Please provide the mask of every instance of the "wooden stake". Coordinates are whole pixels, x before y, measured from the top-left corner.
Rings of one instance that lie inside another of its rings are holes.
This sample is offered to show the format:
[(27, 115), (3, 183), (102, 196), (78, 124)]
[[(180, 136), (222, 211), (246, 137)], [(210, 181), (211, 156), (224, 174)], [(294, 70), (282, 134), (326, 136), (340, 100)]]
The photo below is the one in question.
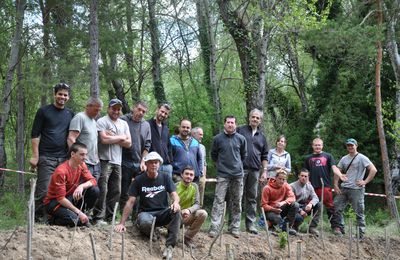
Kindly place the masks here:
[(125, 238), (124, 233), (125, 232), (121, 233), (122, 240), (121, 251), (121, 260), (124, 260), (124, 256), (125, 242)]
[(97, 258), (96, 250), (95, 247), (95, 243), (94, 238), (92, 233), (89, 233), (90, 238), (91, 242), (92, 249), (93, 255), (93, 259), (96, 260)]
[(154, 228), (155, 228), (156, 217), (153, 217), (153, 220), (151, 228), (150, 237), (150, 255), (152, 255), (153, 243)]
[(35, 209), (34, 204), (35, 202), (34, 197), (34, 193), (36, 185), (36, 178), (32, 178), (30, 182), (31, 189), (30, 192), (30, 198), (28, 204), (28, 217), (27, 215), (28, 220), (27, 235), (27, 258), (28, 260), (32, 259), (32, 254), (31, 256), (32, 250), (32, 238), (34, 230), (34, 225)]
[(225, 245), (226, 247), (226, 260), (234, 260), (234, 250), (231, 244), (227, 244)]
[(302, 252), (301, 244), (301, 240), (298, 240), (297, 243), (296, 259), (299, 260), (301, 260)]
[(324, 251), (325, 249), (325, 245), (323, 235), (323, 226), (324, 222), (323, 219), (323, 215), (324, 203), (323, 205), (324, 197), (324, 183), (322, 178), (320, 178), (321, 184), (322, 184), (321, 201), (321, 220), (320, 218), (321, 225), (321, 229), (320, 236), (322, 243)]
[(112, 219), (112, 223), (110, 231), (109, 243), (108, 246), (110, 250), (110, 254), (111, 256), (112, 248), (112, 241), (114, 229), (115, 223), (115, 218), (117, 210), (119, 203), (120, 202), (116, 202), (114, 208)]
[(224, 202), (224, 209), (222, 219), (223, 217), (223, 221), (221, 221), (222, 229), (221, 227), (219, 234), (220, 232), (219, 237), (219, 246), (222, 247), (222, 235), (223, 227), (223, 223), (225, 223), (225, 219), (226, 209), (227, 205), (226, 207), (226, 202)]
[(261, 211), (264, 219), (265, 227), (267, 235), (268, 244), (270, 251), (270, 256), (274, 255), (273, 254), (273, 250), (270, 238), (268, 224), (266, 217), (265, 212), (263, 207), (261, 207)]
[(349, 257), (348, 255), (349, 259), (352, 259), (352, 220), (350, 217), (349, 222)]
[(185, 226), (183, 223), (182, 228), (182, 257), (184, 257), (184, 253), (185, 241), (185, 235), (184, 237), (185, 231)]
[(360, 256), (359, 253), (359, 238), (360, 240), (359, 236), (360, 234), (359, 230), (359, 226), (357, 224), (356, 229), (356, 257), (358, 260)]
[(289, 232), (289, 224), (287, 221), (286, 225), (286, 229), (287, 241), (288, 248), (287, 246), (288, 250), (288, 255), (289, 259), (291, 257), (290, 248)]

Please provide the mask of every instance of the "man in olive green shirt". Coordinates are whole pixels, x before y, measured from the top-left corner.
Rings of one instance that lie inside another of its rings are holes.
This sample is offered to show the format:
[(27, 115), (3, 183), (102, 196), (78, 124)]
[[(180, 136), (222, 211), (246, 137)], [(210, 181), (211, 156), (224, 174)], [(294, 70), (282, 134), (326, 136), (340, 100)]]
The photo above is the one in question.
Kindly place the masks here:
[(193, 183), (195, 175), (194, 169), (190, 166), (186, 166), (181, 174), (182, 181), (178, 182), (176, 186), (176, 190), (178, 194), (180, 199), (180, 203), (182, 218), (183, 223), (187, 228), (184, 239), (185, 244), (189, 247), (193, 245), (193, 237), (197, 234), (208, 215), (206, 211), (200, 208), (199, 197), (199, 190), (197, 184)]

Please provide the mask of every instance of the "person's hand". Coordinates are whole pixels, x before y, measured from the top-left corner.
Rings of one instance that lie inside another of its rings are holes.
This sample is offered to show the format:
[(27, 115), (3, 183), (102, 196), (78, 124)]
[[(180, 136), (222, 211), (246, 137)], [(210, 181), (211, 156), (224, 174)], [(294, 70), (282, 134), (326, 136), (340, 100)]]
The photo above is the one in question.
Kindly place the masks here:
[(272, 208), (271, 211), (275, 213), (279, 214), (283, 211), (279, 208)]
[(286, 202), (285, 201), (281, 201), (281, 202), (276, 203), (276, 207), (278, 208), (282, 208), (285, 204), (286, 206)]
[(89, 222), (89, 220), (87, 216), (87, 215), (80, 211), (79, 211), (78, 215), (80, 222), (84, 224)]
[(37, 168), (38, 160), (39, 160), (38, 157), (31, 157), (29, 161), (30, 167), (31, 165), (31, 170), (35, 170)]
[(81, 185), (79, 185), (75, 190), (73, 194), (73, 197), (75, 201), (77, 201), (81, 199), (82, 198), (83, 190), (83, 186)]
[(312, 208), (312, 204), (310, 203), (308, 203), (305, 208), (305, 212), (310, 212)]
[(126, 231), (126, 229), (125, 225), (124, 225), (120, 223), (121, 224), (116, 225), (114, 229), (115, 231), (121, 233)]
[(265, 184), (267, 181), (267, 173), (268, 172), (264, 171), (261, 176), (259, 180), (259, 181), (261, 184)]
[(361, 187), (365, 187), (366, 183), (364, 180), (357, 180), (356, 183), (357, 186)]
[(179, 203), (175, 202), (173, 202), (170, 207), (173, 212), (175, 213), (179, 211), (180, 210), (180, 206)]
[(144, 161), (145, 160), (141, 160), (140, 164), (140, 168), (141, 172), (145, 172), (147, 169), (146, 165)]
[(340, 195), (341, 193), (341, 191), (338, 185), (334, 185), (334, 190), (336, 194), (336, 195)]
[(305, 210), (300, 210), (300, 212), (299, 212), (302, 217), (305, 218), (307, 216), (307, 212), (303, 211)]
[(185, 219), (189, 217), (191, 213), (190, 212), (188, 209), (183, 209), (181, 212), (183, 220), (184, 219)]
[(341, 181), (345, 182), (349, 179), (348, 178), (345, 174), (341, 174), (339, 177)]

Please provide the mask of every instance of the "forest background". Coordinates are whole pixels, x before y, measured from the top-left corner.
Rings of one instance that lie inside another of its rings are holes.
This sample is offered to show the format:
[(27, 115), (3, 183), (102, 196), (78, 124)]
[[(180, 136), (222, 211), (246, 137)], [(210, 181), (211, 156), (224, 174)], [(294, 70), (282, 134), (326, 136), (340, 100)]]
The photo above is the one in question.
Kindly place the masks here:
[[(359, 142), (359, 151), (368, 156), (378, 168), (378, 175), (366, 189), (378, 193), (384, 193), (383, 167), (376, 116), (375, 98), (377, 42), (382, 43), (383, 53), (381, 68), (382, 113), (388, 153), (392, 168), (396, 166), (396, 158), (400, 157), (399, 137), (400, 111), (400, 56), (397, 48), (400, 32), (398, 21), (400, 10), (400, 0), (385, 1), (380, 9), (374, 1), (338, 0), (259, 0), (255, 1), (227, 0), (135, 0), (113, 1), (83, 0), (5, 0), (0, 2), (0, 83), (3, 105), (0, 111), (0, 167), (27, 170), (30, 156), (30, 130), (37, 108), (53, 101), (53, 85), (63, 81), (72, 87), (72, 93), (68, 106), (76, 112), (82, 111), (89, 96), (99, 96), (106, 105), (110, 99), (116, 97), (123, 101), (125, 113), (138, 100), (144, 100), (151, 105), (146, 118), (151, 118), (158, 103), (169, 102), (173, 108), (169, 121), (171, 133), (182, 117), (190, 119), (193, 126), (201, 126), (205, 133), (204, 144), (210, 149), (212, 137), (222, 129), (224, 115), (236, 115), (239, 124), (246, 124), (249, 110), (257, 107), (264, 112), (263, 130), (272, 149), (278, 135), (285, 134), (288, 141), (287, 149), (292, 157), (293, 171), (298, 172), (306, 154), (312, 153), (310, 143), (317, 135), (324, 139), (324, 148), (338, 160), (346, 153), (344, 141), (351, 136)], [(29, 184), (28, 179), (20, 174), (19, 185), (15, 176), (2, 171), (0, 178), (2, 193), (18, 190), (21, 195)], [(381, 9), (383, 13), (383, 23), (379, 25), (376, 18)], [(209, 176), (215, 176), (212, 163), (209, 162)]]

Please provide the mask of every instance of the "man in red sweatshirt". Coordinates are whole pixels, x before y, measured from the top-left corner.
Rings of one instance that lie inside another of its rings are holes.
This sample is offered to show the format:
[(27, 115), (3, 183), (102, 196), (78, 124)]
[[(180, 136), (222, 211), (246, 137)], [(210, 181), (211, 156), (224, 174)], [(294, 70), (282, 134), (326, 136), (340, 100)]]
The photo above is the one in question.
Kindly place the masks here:
[(292, 228), (294, 223), (296, 212), (298, 212), (298, 205), (296, 202), (295, 196), (290, 186), (287, 182), (287, 174), (285, 170), (281, 170), (277, 172), (275, 180), (270, 180), (267, 186), (264, 187), (262, 194), (262, 206), (266, 214), (266, 220), (270, 221), (275, 228), (280, 224), (286, 216), (286, 222), (290, 223), (289, 224), (289, 231), (288, 231), (290, 235), (295, 235), (298, 233)]

